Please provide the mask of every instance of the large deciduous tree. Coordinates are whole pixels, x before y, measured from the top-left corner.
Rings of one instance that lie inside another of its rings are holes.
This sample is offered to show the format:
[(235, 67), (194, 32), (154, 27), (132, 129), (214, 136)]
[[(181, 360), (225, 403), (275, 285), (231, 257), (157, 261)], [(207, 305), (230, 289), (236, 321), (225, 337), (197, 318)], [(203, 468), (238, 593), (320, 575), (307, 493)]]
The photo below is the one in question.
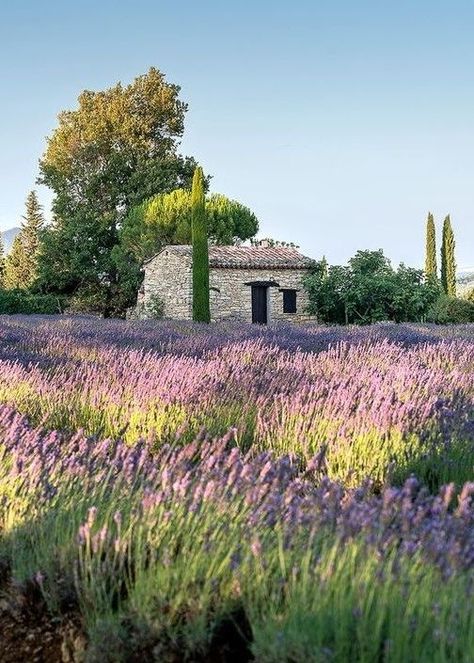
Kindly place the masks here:
[(118, 84), (104, 91), (85, 91), (78, 97), (78, 108), (60, 113), (58, 126), (48, 140), (46, 152), (40, 162), (40, 182), (51, 188), (55, 195), (53, 203), (54, 222), (46, 234), (40, 265), (40, 282), (44, 290), (71, 294), (88, 299), (106, 315), (116, 313), (120, 292), (112, 250), (117, 244), (120, 224), (130, 209), (152, 195), (189, 185), (196, 165), (194, 159), (181, 156), (178, 152), (179, 141), (184, 131), (184, 119), (187, 107), (179, 98), (180, 87), (167, 82), (159, 70), (151, 68), (147, 74), (137, 77), (129, 86)]
[(31, 191), (27, 196), (26, 205), (26, 211), (19, 232), (15, 238), (10, 252), (5, 261), (4, 283), (6, 288), (27, 289), (34, 285), (37, 279), (41, 237), (44, 226), (44, 217), (35, 191)]
[(425, 274), (427, 278), (437, 278), (437, 266), (436, 243), (436, 233), (433, 213), (428, 213), (426, 228), (426, 239), (425, 262)]
[(207, 222), (205, 207), (204, 179), (201, 167), (197, 167), (194, 174), (192, 188), (192, 278), (193, 300), (193, 321), (210, 323), (209, 282), (209, 266)]
[(442, 234), (441, 259), (441, 282), (444, 292), (451, 297), (456, 297), (456, 272), (455, 249), (455, 240), (449, 214), (444, 220)]

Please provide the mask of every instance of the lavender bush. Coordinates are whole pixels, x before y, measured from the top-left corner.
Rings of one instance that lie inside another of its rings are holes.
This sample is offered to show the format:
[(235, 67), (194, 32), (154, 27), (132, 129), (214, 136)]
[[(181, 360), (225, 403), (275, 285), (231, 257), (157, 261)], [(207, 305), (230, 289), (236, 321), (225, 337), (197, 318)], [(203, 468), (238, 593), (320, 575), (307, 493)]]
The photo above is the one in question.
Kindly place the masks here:
[(141, 651), (151, 660), (207, 660), (225, 625), (227, 639), (238, 638), (241, 660), (278, 661), (470, 661), (474, 650), (473, 573), (474, 551), (474, 484), (472, 478), (474, 338), (472, 328), (376, 326), (365, 330), (306, 328), (257, 329), (248, 326), (206, 328), (160, 323), (128, 325), (115, 321), (17, 318), (2, 321), (0, 436), (0, 561), (17, 583), (35, 583), (52, 612), (60, 613), (64, 605), (77, 605), (89, 637), (88, 660), (125, 662)]
[(248, 325), (201, 327), (189, 324), (120, 322), (88, 319), (19, 317), (2, 321), (0, 400), (16, 407), (34, 423), (58, 430), (84, 430), (86, 434), (123, 439), (129, 444), (145, 438), (154, 448), (178, 438), (183, 442), (191, 441), (203, 427), (212, 435), (224, 435), (231, 426), (237, 430), (236, 439), (240, 447), (294, 454), (307, 461), (324, 447), (327, 476), (355, 486), (368, 476), (381, 487), (387, 480), (401, 481), (413, 472), (435, 487), (451, 480), (463, 481), (470, 478), (472, 467), (474, 384), (474, 333), (472, 327), (439, 328), (432, 326), (377, 325), (370, 328), (348, 330), (311, 327), (289, 327), (261, 329)]

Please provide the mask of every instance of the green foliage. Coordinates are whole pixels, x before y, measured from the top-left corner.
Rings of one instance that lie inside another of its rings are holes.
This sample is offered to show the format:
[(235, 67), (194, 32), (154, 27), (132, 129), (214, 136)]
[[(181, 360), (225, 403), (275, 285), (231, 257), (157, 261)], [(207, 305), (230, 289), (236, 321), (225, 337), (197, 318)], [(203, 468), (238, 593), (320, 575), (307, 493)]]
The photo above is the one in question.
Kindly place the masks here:
[[(235, 244), (253, 237), (258, 231), (259, 225), (258, 220), (254, 213), (247, 207), (236, 201), (228, 198), (224, 194), (215, 193), (210, 195), (206, 201), (206, 212), (209, 241), (214, 244), (226, 245)], [(190, 235), (190, 229), (188, 224), (188, 229), (186, 238), (188, 244)]]
[(162, 319), (164, 314), (164, 304), (162, 300), (156, 295), (152, 295), (149, 299), (147, 303), (147, 312), (149, 317), (153, 319)]
[(4, 282), (5, 288), (16, 289), (29, 289), (35, 284), (38, 274), (38, 265), (41, 237), (44, 225), (44, 218), (35, 191), (31, 191), (28, 195), (26, 202), (26, 212), (19, 232), (14, 240), (11, 251), (5, 260)]
[(393, 273), (388, 259), (383, 254), (382, 250), (377, 251), (358, 251), (354, 257), (349, 260), (350, 288), (347, 292), (346, 299), (349, 314), (353, 322), (365, 324), (371, 322), (389, 319), (387, 310), (393, 295)]
[(166, 194), (159, 194), (145, 201), (132, 209), (124, 220), (120, 233), (120, 243), (122, 248), (134, 257), (139, 264), (154, 255), (166, 244), (190, 243), (191, 237), (191, 192), (183, 189), (179, 189)]
[(429, 212), (427, 220), (426, 235), (425, 273), (427, 278), (437, 278), (437, 268), (436, 245), (436, 233), (433, 215)]
[(465, 324), (474, 322), (474, 300), (464, 299), (452, 297), (445, 295), (441, 295), (434, 303), (428, 312), (427, 318), (429, 322), (434, 322), (438, 324)]
[[(132, 209), (124, 220), (120, 233), (120, 241), (122, 248), (132, 255), (140, 263), (154, 255), (166, 244), (190, 244), (192, 240), (192, 195), (190, 190), (179, 189), (167, 194), (158, 194)], [(209, 242), (213, 244), (234, 244), (252, 237), (258, 231), (258, 219), (247, 207), (220, 194), (212, 194), (205, 200), (205, 208)]]
[(39, 286), (45, 292), (58, 292), (86, 300), (93, 298), (106, 316), (122, 312), (124, 297), (118, 277), (113, 251), (118, 242), (118, 228), (130, 209), (153, 195), (189, 185), (195, 165), (194, 160), (177, 154), (178, 144), (184, 130), (184, 119), (187, 107), (179, 98), (180, 87), (167, 82), (159, 70), (151, 68), (147, 74), (138, 77), (126, 88), (120, 84), (100, 92), (84, 91), (79, 97), (77, 110), (60, 112), (58, 126), (49, 139), (46, 151), (40, 162), (40, 182), (50, 187), (55, 195), (53, 205), (54, 221), (43, 242), (39, 270)]
[(9, 255), (5, 258), (3, 284), (7, 289), (21, 289), (23, 282), (21, 277), (22, 269), (26, 263), (26, 256), (21, 241), (21, 239), (18, 234), (14, 239)]
[(422, 321), (426, 318), (426, 315), (429, 308), (439, 295), (440, 289), (438, 281), (433, 278), (426, 278), (421, 270), (408, 267), (402, 263), (394, 273), (393, 278), (393, 287), (391, 304), (389, 308), (389, 318), (397, 322)]
[(143, 279), (143, 274), (141, 269), (142, 265), (136, 258), (119, 244), (114, 246), (111, 252), (111, 256), (116, 272), (116, 284), (113, 290), (115, 309), (118, 316), (122, 316), (127, 309), (135, 305), (137, 300), (137, 293), (140, 285)]
[(346, 266), (328, 266), (325, 260), (317, 263), (305, 283), (310, 299), (309, 312), (318, 316), (319, 320), (323, 322), (342, 324), (367, 324), (378, 321), (391, 320), (398, 322), (423, 320), (428, 309), (438, 296), (439, 290), (437, 283), (430, 279), (426, 280), (422, 271), (407, 267), (402, 264), (395, 271), (381, 250), (377, 251), (358, 251)]
[(207, 220), (205, 207), (204, 180), (202, 168), (197, 166), (194, 175), (192, 189), (192, 245), (193, 249), (192, 264), (193, 306), (193, 321), (210, 323), (209, 284), (209, 262), (208, 247)]
[(151, 295), (148, 300), (146, 304), (137, 304), (135, 313), (134, 318), (142, 319), (142, 318), (158, 320), (163, 319), (164, 315), (164, 302), (156, 295)]
[(455, 250), (455, 241), (449, 214), (445, 219), (443, 224), (441, 254), (441, 282), (444, 292), (451, 297), (456, 297), (456, 273)]
[(57, 314), (62, 312), (65, 303), (63, 298), (59, 298), (53, 295), (44, 295), (31, 293), (21, 289), (11, 289), (7, 290), (0, 290), (0, 314)]
[[(285, 551), (280, 558), (281, 568), (274, 559), (274, 577), (265, 570), (257, 570), (246, 606), (251, 616), (255, 660), (276, 663), (283, 661), (314, 663), (326, 662), (343, 663), (364, 663), (381, 662), (402, 663), (418, 661), (443, 663), (456, 660), (467, 662), (470, 658), (461, 648), (474, 644), (474, 627), (472, 615), (462, 608), (456, 609), (456, 597), (467, 577), (448, 587), (439, 574), (416, 555), (403, 557), (400, 568), (396, 557), (391, 551), (384, 559), (384, 572), (377, 570), (372, 551), (359, 539), (333, 543), (332, 548), (327, 538), (317, 559), (310, 552), (294, 567), (291, 554)], [(282, 575), (285, 591), (273, 580)], [(450, 629), (456, 630), (456, 635), (450, 639)]]
[(316, 263), (312, 271), (311, 275), (306, 278), (304, 284), (308, 292), (310, 302), (309, 307), (309, 313), (317, 316), (319, 321), (324, 322), (332, 322), (338, 324), (349, 324), (348, 301), (348, 286), (350, 275), (348, 267), (340, 266), (331, 266), (328, 268), (327, 264), (321, 261)]

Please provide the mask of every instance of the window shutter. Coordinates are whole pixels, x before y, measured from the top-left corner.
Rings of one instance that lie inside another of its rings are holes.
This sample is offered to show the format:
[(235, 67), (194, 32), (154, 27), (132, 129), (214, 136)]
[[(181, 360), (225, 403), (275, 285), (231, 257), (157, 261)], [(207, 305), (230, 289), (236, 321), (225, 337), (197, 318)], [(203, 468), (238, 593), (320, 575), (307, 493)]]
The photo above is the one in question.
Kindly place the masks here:
[(283, 290), (283, 313), (296, 313), (296, 290)]

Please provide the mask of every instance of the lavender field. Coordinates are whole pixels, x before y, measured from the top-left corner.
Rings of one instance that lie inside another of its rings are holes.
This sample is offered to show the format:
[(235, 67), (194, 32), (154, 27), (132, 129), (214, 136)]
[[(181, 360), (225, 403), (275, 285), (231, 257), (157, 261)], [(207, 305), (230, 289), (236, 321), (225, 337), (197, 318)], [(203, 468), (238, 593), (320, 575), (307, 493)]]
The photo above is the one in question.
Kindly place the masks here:
[[(363, 328), (219, 326), (20, 316), (0, 320), (0, 585), (5, 615), (27, 610), (45, 613), (59, 625), (53, 633), (59, 657), (88, 661), (409, 661), (472, 661), (474, 649), (474, 505), (474, 326), (379, 325)], [(36, 661), (48, 660), (37, 642)]]

